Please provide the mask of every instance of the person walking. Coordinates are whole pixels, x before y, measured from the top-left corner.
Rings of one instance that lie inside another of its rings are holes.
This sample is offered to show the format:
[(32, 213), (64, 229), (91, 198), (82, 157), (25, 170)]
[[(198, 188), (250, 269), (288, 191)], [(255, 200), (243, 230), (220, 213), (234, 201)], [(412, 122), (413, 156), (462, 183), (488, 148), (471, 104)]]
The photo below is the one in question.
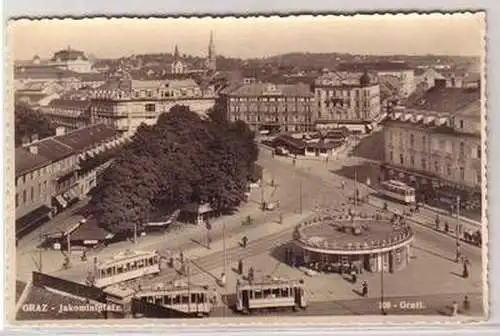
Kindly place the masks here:
[(247, 247), (248, 240), (247, 236), (244, 236), (242, 239), (242, 247), (245, 248)]
[(453, 301), (452, 308), (452, 316), (457, 316), (458, 314), (458, 305), (456, 301)]
[(462, 306), (464, 313), (468, 313), (470, 309), (470, 302), (468, 296), (465, 296), (463, 302)]
[(366, 281), (363, 281), (362, 288), (362, 296), (365, 297), (368, 295), (368, 285)]
[(238, 262), (238, 274), (241, 275), (242, 275), (243, 271), (243, 263), (241, 259)]

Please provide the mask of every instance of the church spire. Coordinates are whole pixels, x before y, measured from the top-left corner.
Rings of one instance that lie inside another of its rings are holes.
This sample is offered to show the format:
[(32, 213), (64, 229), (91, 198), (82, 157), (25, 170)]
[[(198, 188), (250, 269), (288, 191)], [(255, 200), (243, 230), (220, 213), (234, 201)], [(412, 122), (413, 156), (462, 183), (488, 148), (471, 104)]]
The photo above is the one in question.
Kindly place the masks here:
[(180, 58), (179, 52), (177, 44), (175, 45), (174, 54), (174, 59), (177, 60)]
[(208, 69), (214, 71), (216, 70), (216, 57), (214, 40), (213, 35), (213, 31), (210, 31), (209, 43), (208, 47), (207, 64)]

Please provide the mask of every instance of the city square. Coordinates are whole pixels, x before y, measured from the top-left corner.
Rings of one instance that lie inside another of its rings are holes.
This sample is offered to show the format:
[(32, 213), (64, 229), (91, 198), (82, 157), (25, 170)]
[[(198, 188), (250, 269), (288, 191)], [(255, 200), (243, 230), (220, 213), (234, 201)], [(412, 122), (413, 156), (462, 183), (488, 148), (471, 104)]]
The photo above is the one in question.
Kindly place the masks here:
[[(170, 36), (171, 50), (106, 58), (70, 46), (29, 55), (30, 47), (14, 62), (15, 102), (15, 218), (12, 238), (16, 246), (16, 320), (76, 319), (87, 308), (85, 319), (284, 316), (411, 315), (477, 318), (485, 316), (484, 250), (485, 245), (484, 161), (482, 76), (479, 56), (386, 54), (310, 53), (307, 48), (294, 55), (284, 51), (265, 58), (229, 57), (227, 32), (216, 22), (192, 40), (198, 46), (195, 53), (187, 41)], [(32, 41), (22, 33), (32, 29), (29, 25), (18, 28), (21, 41)], [(51, 302), (51, 309), (36, 311), (43, 300)], [(281, 29), (288, 23), (287, 19), (272, 24)], [(310, 27), (322, 27), (313, 19)]]

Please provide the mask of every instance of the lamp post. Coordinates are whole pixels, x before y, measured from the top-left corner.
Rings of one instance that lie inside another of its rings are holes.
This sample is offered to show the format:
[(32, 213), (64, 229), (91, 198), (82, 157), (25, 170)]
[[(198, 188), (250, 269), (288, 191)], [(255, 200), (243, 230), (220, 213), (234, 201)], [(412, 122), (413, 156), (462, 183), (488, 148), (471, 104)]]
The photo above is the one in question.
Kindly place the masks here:
[(456, 200), (456, 222), (457, 220), (456, 229), (456, 240), (457, 244), (459, 243), (460, 239), (460, 197), (461, 196), (457, 195)]

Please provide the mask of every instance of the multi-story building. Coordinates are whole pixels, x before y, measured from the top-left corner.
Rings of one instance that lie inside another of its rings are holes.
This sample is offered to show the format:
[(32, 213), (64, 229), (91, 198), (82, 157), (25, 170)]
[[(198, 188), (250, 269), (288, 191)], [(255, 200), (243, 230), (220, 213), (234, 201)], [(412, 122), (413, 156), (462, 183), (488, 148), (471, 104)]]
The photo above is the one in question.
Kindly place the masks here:
[(312, 130), (313, 126), (313, 106), (314, 96), (310, 89), (309, 85), (301, 84), (290, 85), (286, 84), (256, 83), (234, 86), (220, 91), (220, 97), (226, 113), (227, 118), (232, 121), (241, 120), (248, 124), (250, 128), (256, 131), (266, 130), (271, 131), (305, 131)]
[(134, 134), (137, 128), (143, 123), (150, 125), (155, 124), (160, 114), (167, 112), (175, 105), (188, 105), (192, 111), (202, 114), (206, 113), (215, 103), (215, 93), (212, 87), (200, 87), (193, 79), (175, 80), (159, 80), (143, 81), (127, 79), (119, 79), (110, 81), (92, 93), (91, 116), (93, 123), (103, 123), (129, 136)]
[(380, 98), (380, 88), (376, 78), (365, 72), (360, 74), (356, 73), (335, 72), (323, 75), (317, 78), (314, 85), (315, 99), (316, 105), (314, 117), (316, 123), (319, 127), (332, 124), (335, 127), (347, 127), (353, 130), (365, 131), (365, 125), (370, 125), (379, 118), (381, 113)]
[(436, 85), (425, 93), (411, 99), (404, 110), (393, 112), (385, 122), (385, 163), (382, 167), (382, 178), (403, 180), (416, 187), (419, 195), (427, 200), (438, 199), (446, 200), (449, 195), (462, 195), (462, 200), (478, 203), (481, 197), (477, 197), (481, 190), (482, 172), (481, 158), (483, 154), (481, 135), (481, 104), (479, 87), (473, 88), (447, 88), (444, 80), (436, 80)]
[(63, 50), (58, 51), (54, 53), (53, 57), (50, 61), (52, 64), (62, 69), (68, 70), (73, 72), (82, 73), (88, 73), (92, 72), (92, 67), (93, 63), (88, 59), (84, 52), (72, 49), (68, 45), (68, 48)]
[[(15, 156), (15, 177), (16, 193), (15, 197), (16, 211), (16, 236), (22, 236), (42, 221), (65, 209), (68, 205), (88, 193), (90, 189), (96, 185), (96, 175), (108, 164), (110, 160), (102, 160), (102, 154), (108, 152), (119, 145), (124, 141), (116, 131), (104, 125), (95, 125), (68, 133), (61, 127), (57, 128), (56, 136), (39, 140), (35, 135), (29, 144), (16, 148)], [(97, 160), (91, 160), (101, 153)]]
[(40, 108), (40, 111), (55, 125), (64, 127), (67, 129), (77, 129), (89, 126), (91, 122), (90, 115), (90, 101), (88, 100), (54, 99), (46, 106)]
[(397, 78), (401, 84), (400, 96), (404, 98), (408, 97), (415, 89), (415, 79), (414, 70), (404, 62), (360, 62), (358, 63), (342, 63), (337, 67), (337, 71), (355, 73), (362, 73), (365, 71), (375, 72), (378, 76), (391, 76)]

